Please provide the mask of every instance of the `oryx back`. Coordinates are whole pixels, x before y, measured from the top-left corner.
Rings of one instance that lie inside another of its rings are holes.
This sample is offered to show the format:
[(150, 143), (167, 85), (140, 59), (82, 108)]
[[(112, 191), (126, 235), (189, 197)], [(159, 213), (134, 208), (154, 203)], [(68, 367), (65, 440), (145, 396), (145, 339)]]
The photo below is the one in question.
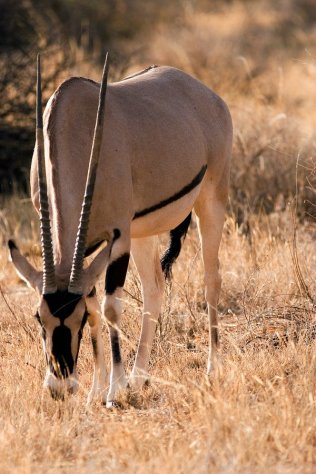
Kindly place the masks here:
[[(232, 121), (225, 102), (202, 83), (183, 72), (170, 67), (152, 67), (118, 82), (107, 85), (108, 63), (106, 58), (101, 84), (84, 78), (72, 78), (61, 84), (47, 103), (42, 127), (40, 86), (37, 95), (37, 141), (32, 163), (31, 178), (31, 197), (40, 217), (43, 260), (43, 272), (36, 270), (19, 251), (13, 242), (8, 243), (12, 259), (18, 271), (40, 294), (37, 318), (41, 326), (47, 365), (46, 384), (55, 398), (63, 397), (64, 388), (71, 393), (77, 388), (76, 367), (82, 331), (87, 319), (90, 327), (95, 366), (93, 383), (89, 399), (101, 391), (105, 402), (111, 406), (119, 390), (127, 385), (121, 354), (119, 325), (122, 312), (123, 290), (131, 253), (141, 279), (143, 307), (143, 320), (139, 345), (129, 384), (133, 388), (139, 388), (147, 377), (150, 354), (163, 297), (164, 276), (171, 276), (171, 268), (178, 255), (190, 224), (192, 209), (196, 214), (201, 244), (210, 330), (209, 373), (214, 363), (218, 341), (217, 304), (221, 284), (218, 256), (227, 199), (232, 138)], [(103, 312), (108, 322), (112, 358), (109, 393), (104, 396), (105, 376), (100, 315), (95, 286), (104, 269), (105, 273)], [(170, 231), (170, 245), (161, 260), (158, 235), (165, 231)], [(97, 250), (92, 259), (84, 262), (84, 258)], [(38, 61), (38, 85), (40, 85), (40, 70)]]

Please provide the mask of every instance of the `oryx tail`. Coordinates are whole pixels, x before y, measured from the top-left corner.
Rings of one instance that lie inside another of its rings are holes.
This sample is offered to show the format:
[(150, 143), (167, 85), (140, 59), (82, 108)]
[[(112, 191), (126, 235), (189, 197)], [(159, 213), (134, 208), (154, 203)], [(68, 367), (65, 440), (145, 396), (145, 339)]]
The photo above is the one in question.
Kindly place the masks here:
[(185, 238), (191, 221), (192, 213), (190, 213), (185, 220), (174, 229), (170, 231), (170, 241), (168, 249), (165, 252), (161, 259), (161, 265), (166, 279), (170, 279), (172, 275), (171, 273), (172, 269), (172, 265), (174, 264), (180, 253), (182, 245), (182, 243)]

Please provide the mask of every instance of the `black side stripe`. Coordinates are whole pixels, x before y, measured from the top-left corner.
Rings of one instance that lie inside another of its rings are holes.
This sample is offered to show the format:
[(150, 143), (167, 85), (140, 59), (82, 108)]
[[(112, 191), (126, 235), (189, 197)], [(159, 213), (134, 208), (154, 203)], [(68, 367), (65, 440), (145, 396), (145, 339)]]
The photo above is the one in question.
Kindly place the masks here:
[(187, 194), (195, 188), (199, 184), (200, 184), (205, 174), (207, 167), (208, 166), (204, 165), (194, 179), (187, 185), (178, 192), (172, 196), (162, 201), (157, 204), (143, 210), (136, 212), (133, 219), (136, 219), (143, 216), (155, 211), (179, 199)]

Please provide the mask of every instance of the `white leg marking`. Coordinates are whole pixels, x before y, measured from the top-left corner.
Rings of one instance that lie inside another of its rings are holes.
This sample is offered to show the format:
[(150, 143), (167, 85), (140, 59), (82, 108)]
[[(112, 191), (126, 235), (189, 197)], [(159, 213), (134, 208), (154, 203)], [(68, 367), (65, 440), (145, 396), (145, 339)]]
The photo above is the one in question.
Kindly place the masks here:
[(196, 205), (195, 210), (198, 218), (198, 222), (202, 251), (205, 275), (206, 298), (208, 306), (209, 326), (209, 351), (207, 369), (208, 375), (211, 371), (217, 358), (217, 350), (219, 343), (218, 329), (217, 306), (221, 285), (221, 278), (219, 272), (218, 252), (221, 239), (225, 212), (225, 204), (214, 196), (212, 199), (207, 199), (202, 201)]
[(158, 238), (156, 236), (132, 240), (132, 255), (141, 279), (143, 300), (143, 318), (140, 339), (136, 359), (129, 381), (129, 385), (134, 389), (140, 388), (144, 383), (148, 377), (148, 369), (151, 350), (157, 322), (161, 306), (164, 287), (164, 277), (161, 268), (158, 247)]
[(87, 309), (89, 314), (88, 319), (90, 330), (90, 334), (93, 351), (94, 363), (94, 370), (92, 387), (89, 393), (87, 403), (91, 403), (95, 396), (100, 395), (102, 396), (102, 401), (105, 402), (106, 397), (105, 393), (106, 373), (102, 335), (102, 327), (100, 307), (96, 296), (86, 298)]
[[(123, 291), (120, 285), (125, 276), (127, 269), (125, 266), (127, 262), (126, 258), (120, 261), (123, 255), (128, 256), (130, 252), (130, 239), (123, 239), (121, 236), (114, 244), (111, 253), (111, 259), (107, 268), (106, 281), (106, 293), (103, 308), (103, 313), (105, 316), (108, 324), (111, 346), (111, 362), (110, 385), (107, 397), (107, 406), (112, 407), (115, 401), (115, 397), (119, 391), (127, 387), (127, 381), (121, 356), (120, 345), (120, 335), (119, 326), (121, 318), (122, 308), (121, 300)], [(121, 262), (118, 267), (114, 268), (117, 263)]]
[(122, 389), (126, 388), (127, 384), (124, 367), (122, 361), (120, 349), (119, 336), (120, 336), (119, 325), (121, 317), (121, 307), (122, 289), (118, 288), (113, 295), (106, 295), (104, 303), (104, 313), (107, 319), (109, 331), (111, 347), (111, 363), (110, 384), (109, 391), (107, 395), (107, 406), (109, 407), (113, 406), (113, 403), (118, 392)]

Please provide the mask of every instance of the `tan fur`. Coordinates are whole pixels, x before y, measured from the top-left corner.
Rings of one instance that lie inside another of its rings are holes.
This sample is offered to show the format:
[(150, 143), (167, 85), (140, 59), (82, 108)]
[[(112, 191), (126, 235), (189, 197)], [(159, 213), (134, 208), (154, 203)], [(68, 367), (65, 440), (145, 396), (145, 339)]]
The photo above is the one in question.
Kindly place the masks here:
[[(176, 69), (168, 67), (155, 67), (129, 77), (122, 81), (108, 85), (102, 142), (87, 240), (87, 248), (103, 240), (109, 243), (83, 272), (83, 295), (80, 304), (84, 309), (84, 298), (87, 306), (92, 340), (95, 352), (95, 372), (89, 400), (97, 393), (104, 393), (105, 378), (100, 319), (96, 298), (88, 296), (103, 268), (128, 257), (131, 250), (141, 278), (144, 304), (142, 329), (137, 355), (129, 382), (134, 389), (139, 387), (146, 381), (150, 354), (163, 294), (163, 277), (159, 259), (157, 234), (174, 228), (186, 218), (193, 208), (197, 214), (205, 273), (205, 285), (210, 327), (210, 346), (208, 362), (208, 372), (212, 370), (218, 344), (217, 305), (221, 282), (219, 271), (218, 256), (228, 192), (230, 159), (232, 142), (232, 125), (228, 108), (221, 98), (197, 80)], [(68, 285), (87, 174), (98, 100), (99, 85), (85, 78), (72, 78), (61, 85), (47, 103), (44, 118), (45, 155), (57, 288), (64, 291)], [(102, 310), (108, 322), (112, 349), (112, 364), (109, 390), (106, 400), (108, 406), (112, 406), (118, 391), (126, 386), (127, 382), (119, 348), (122, 288), (116, 281), (114, 291), (106, 291)], [(40, 291), (41, 277), (14, 247), (11, 254), (16, 267), (29, 282)], [(38, 194), (37, 156), (34, 152), (31, 174), (31, 192), (34, 205), (39, 209)], [(45, 384), (57, 395), (62, 394), (62, 384), (48, 371)], [(74, 390), (77, 384), (75, 370), (66, 384), (68, 390)], [(201, 182), (188, 190), (189, 186), (205, 168), (205, 174)], [(66, 320), (74, 336), (76, 331), (71, 314)], [(42, 297), (38, 314), (45, 312), (45, 303)], [(156, 206), (157, 210), (136, 215)], [(180, 198), (171, 199), (185, 189)]]
[[(228, 181), (228, 163), (230, 156), (232, 130), (229, 112), (224, 101), (198, 81), (178, 70), (167, 67), (157, 67), (145, 73), (108, 86), (103, 141), (88, 237), (88, 245), (110, 236), (113, 228), (127, 229), (131, 224), (134, 213), (166, 199), (185, 186), (194, 178), (204, 164), (208, 166), (207, 174), (220, 195), (226, 196)], [(98, 98), (98, 84), (83, 78), (72, 78), (61, 85), (47, 105), (44, 116), (45, 134), (48, 143), (47, 166), (53, 226), (53, 237), (58, 274), (69, 273), (73, 253), (89, 159)], [(134, 227), (136, 236), (152, 235), (176, 226), (192, 208), (196, 195), (196, 189), (194, 195), (180, 210), (178, 201), (174, 203), (175, 209), (168, 225), (147, 225), (146, 221), (154, 217), (149, 215), (132, 222), (132, 238)], [(31, 179), (33, 200), (37, 208), (37, 167), (34, 155)]]

